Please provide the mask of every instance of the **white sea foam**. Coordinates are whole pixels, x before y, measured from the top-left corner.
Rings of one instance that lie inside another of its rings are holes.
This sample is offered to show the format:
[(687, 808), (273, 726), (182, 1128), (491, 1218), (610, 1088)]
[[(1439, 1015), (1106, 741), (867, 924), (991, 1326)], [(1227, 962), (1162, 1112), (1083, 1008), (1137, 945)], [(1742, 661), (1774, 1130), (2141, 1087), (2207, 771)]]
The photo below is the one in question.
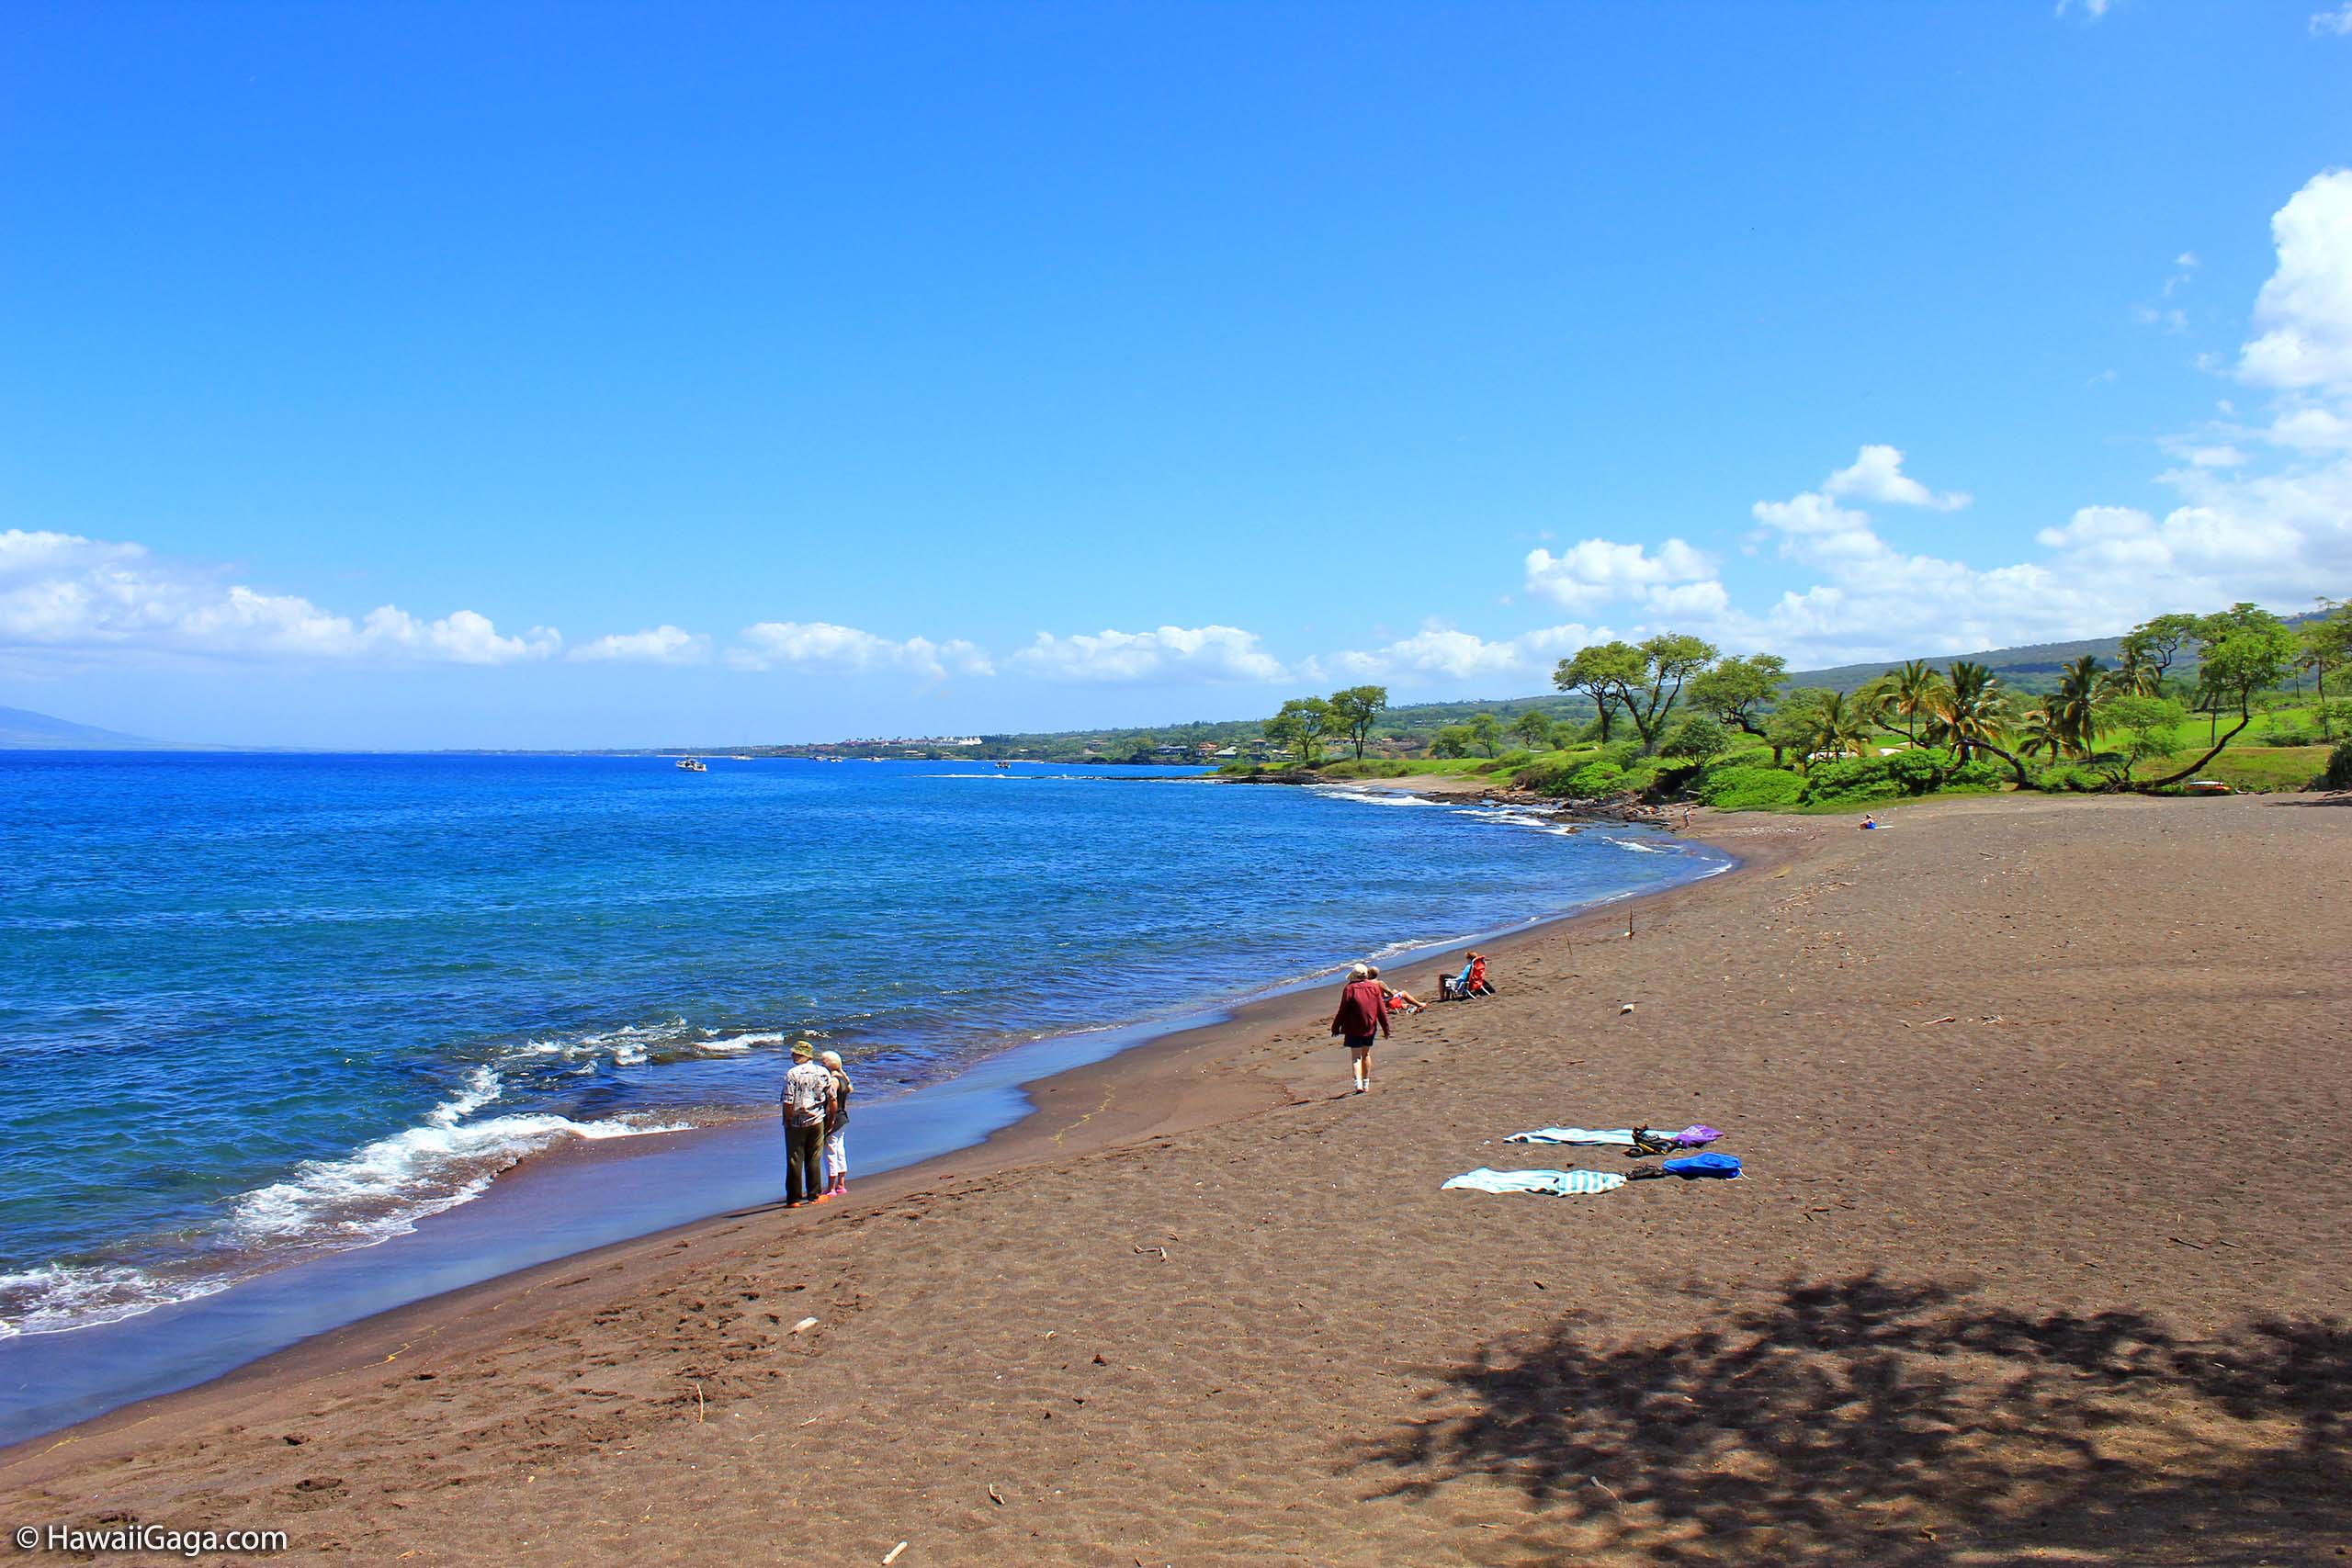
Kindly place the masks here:
[(221, 1277), (177, 1280), (163, 1278), (129, 1265), (46, 1265), (28, 1271), (0, 1275), (0, 1340), (25, 1335), (55, 1333), (132, 1317), (174, 1303), (197, 1299), (226, 1289), (231, 1280)]
[(573, 1038), (534, 1039), (512, 1049), (512, 1059), (540, 1065), (554, 1059), (567, 1063), (608, 1058), (614, 1066), (625, 1067), (700, 1057), (734, 1057), (762, 1047), (780, 1046), (794, 1036), (774, 1030), (757, 1030), (726, 1035), (711, 1028), (692, 1026), (682, 1016), (653, 1025), (626, 1025)]
[(1622, 848), (1640, 852), (1670, 853), (1676, 852), (1656, 845), (1644, 843), (1632, 840), (1603, 836), (1605, 841)]
[(1476, 819), (1521, 827), (1549, 830), (1555, 825), (1550, 816), (1524, 808), (1505, 807), (1457, 808), (1457, 814)]
[(228, 1235), (243, 1245), (367, 1245), (408, 1232), (423, 1218), (468, 1201), (519, 1160), (567, 1138), (604, 1139), (683, 1130), (677, 1124), (645, 1124), (618, 1120), (582, 1122), (552, 1113), (516, 1114), (469, 1122), (464, 1119), (499, 1098), (503, 1089), (493, 1068), (477, 1067), (460, 1091), (428, 1112), (420, 1124), (365, 1145), (343, 1159), (305, 1161), (286, 1179), (249, 1192), (233, 1201), (227, 1224)]
[(1366, 956), (1369, 962), (1378, 964), (1408, 954), (1463, 946), (1478, 939), (1474, 933), (1457, 936), (1430, 938), (1393, 942), (1374, 950)]
[(1311, 786), (1314, 793), (1326, 798), (1372, 805), (1399, 807), (1424, 807), (1439, 804), (1434, 800), (1405, 791), (1380, 791), (1353, 788), (1343, 785)]

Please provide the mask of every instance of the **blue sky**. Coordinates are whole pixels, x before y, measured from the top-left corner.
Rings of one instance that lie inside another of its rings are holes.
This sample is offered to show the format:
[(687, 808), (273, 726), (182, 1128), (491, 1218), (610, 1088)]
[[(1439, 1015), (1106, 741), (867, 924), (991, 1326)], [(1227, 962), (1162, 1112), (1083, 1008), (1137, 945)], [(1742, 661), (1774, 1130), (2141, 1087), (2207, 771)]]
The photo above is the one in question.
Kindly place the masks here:
[(0, 70), (0, 702), (173, 739), (322, 746), (654, 744), (1156, 722), (1267, 711), (1283, 696), (1369, 677), (1408, 699), (1531, 693), (1580, 641), (1673, 626), (1812, 664), (2116, 630), (2157, 609), (2352, 594), (2352, 0), (1781, 5), (17, 6)]

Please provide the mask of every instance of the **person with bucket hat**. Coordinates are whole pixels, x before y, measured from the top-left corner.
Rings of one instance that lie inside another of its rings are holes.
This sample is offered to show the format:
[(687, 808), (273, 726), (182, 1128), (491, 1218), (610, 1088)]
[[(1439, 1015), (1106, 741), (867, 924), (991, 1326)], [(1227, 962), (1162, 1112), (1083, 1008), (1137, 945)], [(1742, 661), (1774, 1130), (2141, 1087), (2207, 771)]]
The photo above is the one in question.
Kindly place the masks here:
[(815, 1061), (815, 1046), (804, 1038), (790, 1047), (794, 1065), (786, 1075), (782, 1094), (782, 1114), (786, 1143), (786, 1208), (823, 1201), (829, 1196), (823, 1186), (821, 1172), (822, 1151), (829, 1120), (835, 1111), (837, 1091), (832, 1073)]

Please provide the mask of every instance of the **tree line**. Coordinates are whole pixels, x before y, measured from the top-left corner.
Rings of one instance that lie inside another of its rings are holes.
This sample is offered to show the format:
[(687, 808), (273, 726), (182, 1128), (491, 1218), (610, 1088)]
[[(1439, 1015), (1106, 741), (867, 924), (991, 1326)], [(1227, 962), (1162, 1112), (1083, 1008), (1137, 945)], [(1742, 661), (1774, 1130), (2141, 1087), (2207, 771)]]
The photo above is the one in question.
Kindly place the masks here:
[[(2352, 660), (2352, 605), (2323, 598), (2320, 614), (2297, 626), (2248, 602), (2211, 615), (2165, 614), (2137, 625), (2124, 637), (2112, 667), (2087, 654), (2066, 666), (2054, 691), (2030, 703), (1982, 663), (1907, 660), (1850, 694), (1815, 687), (1786, 691), (1786, 660), (1771, 652), (1728, 656), (1704, 638), (1678, 632), (1589, 646), (1559, 661), (1552, 680), (1558, 690), (1588, 698), (1597, 716), (1580, 731), (1532, 708), (1505, 716), (1486, 711), (1436, 731), (1430, 750), (1438, 756), (1498, 755), (1508, 739), (1534, 751), (1589, 739), (1606, 746), (1629, 728), (1642, 754), (1703, 763), (1731, 749), (1742, 734), (1771, 748), (1774, 766), (1857, 755), (1873, 734), (1899, 730), (1910, 744), (1948, 748), (1962, 763), (1983, 756), (2005, 763), (2021, 787), (2033, 784), (2029, 763), (2037, 757), (2082, 761), (2119, 786), (2157, 789), (2195, 776), (2253, 723), (2258, 698), (2298, 672), (2313, 676), (2322, 738), (2332, 742), (2346, 705), (2327, 695)], [(1385, 686), (1357, 685), (1323, 696), (1291, 700), (1264, 727), (1265, 735), (1313, 766), (1326, 745), (1350, 748), (1359, 761), (1389, 696)], [(2206, 749), (2191, 763), (2150, 779), (2133, 776), (2144, 762), (2177, 752), (2179, 730), (2192, 712), (2209, 719)]]

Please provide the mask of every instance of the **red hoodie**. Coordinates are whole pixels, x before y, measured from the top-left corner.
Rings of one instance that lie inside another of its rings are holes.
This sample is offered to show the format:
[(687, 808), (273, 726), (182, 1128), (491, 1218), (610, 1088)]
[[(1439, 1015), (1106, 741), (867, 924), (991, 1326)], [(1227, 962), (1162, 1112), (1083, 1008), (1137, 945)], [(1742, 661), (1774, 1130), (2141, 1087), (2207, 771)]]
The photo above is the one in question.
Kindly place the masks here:
[(1350, 982), (1345, 988), (1331, 1027), (1331, 1033), (1359, 1038), (1390, 1033), (1383, 990), (1375, 980), (1365, 979)]

